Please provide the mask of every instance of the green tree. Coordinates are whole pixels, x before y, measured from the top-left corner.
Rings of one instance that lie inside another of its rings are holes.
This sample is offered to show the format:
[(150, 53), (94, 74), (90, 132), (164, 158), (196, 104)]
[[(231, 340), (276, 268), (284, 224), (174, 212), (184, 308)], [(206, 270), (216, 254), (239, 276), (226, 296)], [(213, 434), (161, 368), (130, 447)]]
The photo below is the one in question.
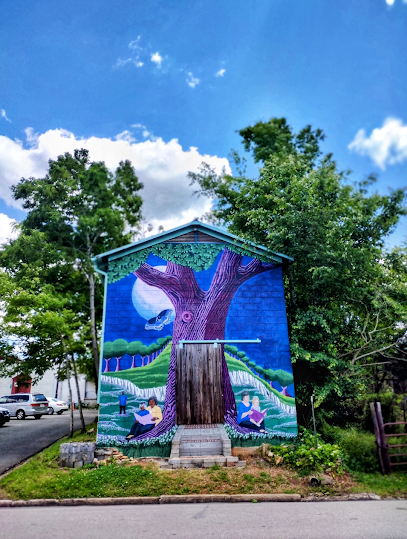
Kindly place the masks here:
[(120, 360), (127, 352), (128, 354), (128, 346), (129, 342), (124, 339), (120, 338), (113, 341), (112, 345), (112, 349), (114, 353), (114, 357), (115, 357), (117, 361), (116, 366), (116, 371), (120, 371)]
[(330, 415), (343, 406), (355, 406), (355, 397), (366, 384), (360, 382), (360, 376), (366, 381), (367, 373), (355, 367), (380, 356), (386, 350), (394, 358), (398, 342), (404, 331), (402, 322), (406, 320), (407, 293), (400, 272), (395, 271), (395, 265), (400, 262), (400, 254), (387, 254), (384, 248), (386, 239), (406, 212), (404, 190), (395, 190), (384, 196), (372, 191), (374, 176), (352, 185), (348, 174), (339, 171), (331, 155), (322, 156), (319, 145), (324, 133), (307, 126), (296, 135), (284, 119), (274, 119), (240, 130), (246, 150), (252, 151), (255, 162), (264, 162), (257, 178), (246, 177), (242, 165), (243, 159), (236, 155), (237, 175), (218, 175), (205, 163), (199, 173), (190, 173), (189, 177), (199, 188), (199, 193), (216, 200), (213, 216), (236, 235), (293, 257), (294, 265), (285, 267), (288, 314), (294, 374), (297, 384), (297, 405), (300, 420), (307, 425), (309, 418), (309, 395), (315, 393), (317, 406), (324, 404)]
[(253, 372), (255, 365), (256, 367), (256, 362), (252, 360), (249, 360), (247, 364), (252, 371)]
[(276, 371), (270, 368), (266, 368), (264, 374), (266, 379), (270, 384), (271, 387), (273, 387), (273, 382), (277, 381), (278, 379), (276, 372)]
[(145, 365), (145, 359), (148, 355), (148, 348), (146, 345), (142, 344), (142, 345), (140, 348), (139, 354), (140, 354), (142, 361), (142, 365), (140, 366), (144, 367)]
[(106, 363), (106, 367), (105, 372), (109, 372), (110, 371), (109, 367), (109, 363), (111, 359), (115, 357), (115, 353), (113, 345), (113, 342), (109, 341), (103, 343), (103, 355), (102, 357), (105, 359)]
[(127, 351), (127, 352), (131, 357), (132, 355), (132, 363), (131, 368), (135, 368), (135, 356), (139, 354), (141, 349), (142, 343), (141, 341), (133, 341), (128, 344)]
[[(21, 202), (28, 215), (20, 225), (21, 235), (4, 247), (1, 258), (2, 264), (17, 280), (31, 271), (32, 264), (42, 268), (41, 278), (46, 282), (67, 290), (63, 280), (68, 274), (70, 283), (74, 285), (70, 294), (72, 306), (89, 324), (91, 347), (97, 381), (99, 368), (99, 357), (97, 340), (99, 311), (101, 294), (97, 289), (97, 279), (91, 259), (104, 251), (129, 243), (140, 219), (141, 199), (138, 193), (142, 187), (130, 162), (121, 162), (113, 175), (102, 162), (90, 162), (87, 149), (74, 150), (74, 155), (66, 153), (55, 160), (50, 160), (48, 174), (43, 178), (22, 178), (18, 184), (12, 187), (13, 198)], [(74, 296), (77, 289), (83, 290), (83, 281), (87, 283), (86, 306), (83, 300), (83, 293), (78, 294), (80, 301)], [(50, 260), (46, 258), (46, 252), (50, 251)]]
[(254, 369), (258, 375), (262, 376), (262, 375), (264, 376), (265, 369), (259, 365), (256, 365), (255, 364)]
[(279, 369), (275, 371), (276, 373), (277, 380), (283, 389), (290, 385), (293, 384), (293, 375), (287, 371), (281, 370), (283, 369)]
[[(80, 334), (80, 327), (75, 313), (69, 309), (68, 301), (56, 292), (52, 285), (42, 285), (39, 278), (21, 284), (21, 287), (16, 287), (14, 280), (4, 272), (0, 272), (0, 294), (5, 312), (2, 325), (3, 333), (7, 340), (11, 338), (17, 343), (18, 355), (7, 355), (1, 363), (0, 368), (0, 375), (11, 375), (18, 374), (35, 381), (41, 378), (47, 370), (64, 367), (65, 373), (68, 383), (70, 398), (72, 403), (72, 395), (70, 383), (70, 371), (72, 365), (77, 389), (82, 427), (82, 432), (85, 432), (85, 424), (82, 411), (75, 355), (79, 352), (83, 352)], [(73, 412), (71, 406), (71, 422), (70, 435), (73, 436)]]

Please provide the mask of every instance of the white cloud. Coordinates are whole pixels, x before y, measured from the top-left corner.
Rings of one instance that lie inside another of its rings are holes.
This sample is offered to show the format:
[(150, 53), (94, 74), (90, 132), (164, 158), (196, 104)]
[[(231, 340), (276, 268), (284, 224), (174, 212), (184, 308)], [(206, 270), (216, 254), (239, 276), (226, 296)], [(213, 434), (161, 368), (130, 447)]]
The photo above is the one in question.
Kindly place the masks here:
[(132, 63), (135, 67), (139, 68), (143, 66), (144, 62), (139, 58), (145, 53), (145, 49), (140, 45), (141, 36), (139, 35), (137, 38), (129, 43), (128, 48), (133, 51), (132, 56), (124, 59), (119, 57), (113, 67), (115, 68), (119, 68), (123, 67), (128, 64)]
[(215, 76), (218, 77), (223, 77), (226, 71), (226, 69), (220, 69), (220, 70), (216, 72)]
[(136, 39), (131, 41), (128, 46), (131, 49), (139, 51), (143, 50), (139, 43), (140, 43), (141, 37), (141, 35), (139, 35)]
[[(141, 193), (143, 200), (143, 213), (147, 222), (151, 222), (156, 230), (160, 224), (166, 229), (188, 222), (210, 210), (211, 201), (203, 197), (192, 196), (195, 188), (190, 186), (187, 171), (196, 171), (203, 160), (220, 172), (224, 166), (230, 172), (228, 160), (220, 157), (200, 154), (197, 148), (192, 147), (184, 151), (176, 138), (166, 142), (158, 137), (140, 142), (134, 142), (131, 131), (125, 131), (116, 136), (116, 140), (95, 137), (81, 138), (66, 130), (60, 129), (49, 130), (44, 133), (34, 135), (33, 129), (27, 129), (26, 134), (31, 146), (25, 147), (22, 142), (0, 135), (0, 196), (9, 204), (19, 208), (19, 202), (12, 200), (10, 186), (18, 182), (21, 177), (43, 177), (48, 169), (48, 159), (54, 159), (65, 152), (72, 152), (77, 148), (89, 149), (91, 161), (104, 161), (110, 170), (114, 170), (120, 161), (130, 159), (140, 180), (145, 185)], [(147, 131), (144, 125), (136, 124), (140, 128)]]
[(130, 143), (135, 142), (136, 140), (133, 135), (129, 130), (126, 130), (122, 132), (115, 136), (115, 140), (118, 141), (126, 141)]
[(387, 5), (391, 6), (393, 5), (395, 0), (386, 0)]
[(6, 111), (3, 109), (0, 110), (1, 117), (5, 119), (7, 121), (11, 123), (11, 121), (7, 116)]
[(138, 58), (129, 58), (125, 59), (119, 58), (118, 59), (113, 67), (118, 68), (123, 67), (128, 64), (131, 63), (136, 67), (142, 67), (144, 64), (144, 62), (138, 60)]
[(13, 239), (18, 236), (18, 232), (13, 230), (13, 226), (16, 222), (14, 220), (9, 218), (6, 214), (0, 212), (0, 245), (7, 241), (9, 239)]
[(403, 125), (401, 120), (394, 118), (387, 118), (384, 122), (382, 128), (374, 128), (370, 136), (366, 136), (366, 130), (360, 129), (355, 136), (354, 140), (347, 147), (359, 154), (369, 156), (381, 169), (385, 169), (387, 165), (393, 165), (407, 160), (407, 125)]
[(156, 67), (161, 67), (161, 62), (162, 64), (163, 59), (158, 52), (154, 52), (156, 53), (151, 54), (151, 61), (155, 63), (158, 66)]
[(132, 127), (141, 130), (141, 133), (144, 138), (148, 138), (151, 140), (157, 140), (157, 139), (151, 132), (147, 130), (146, 126), (138, 123), (136, 124), (132, 124), (131, 128)]
[(200, 83), (200, 79), (194, 77), (192, 73), (190, 72), (189, 71), (186, 81), (187, 83), (192, 89)]

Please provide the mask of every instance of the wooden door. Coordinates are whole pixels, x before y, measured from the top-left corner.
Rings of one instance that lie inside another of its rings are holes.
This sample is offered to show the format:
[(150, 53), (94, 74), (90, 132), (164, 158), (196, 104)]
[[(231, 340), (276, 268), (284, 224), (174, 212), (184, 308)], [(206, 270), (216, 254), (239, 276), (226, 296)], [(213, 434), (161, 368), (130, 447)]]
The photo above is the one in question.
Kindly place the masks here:
[(183, 349), (177, 348), (176, 389), (177, 423), (183, 425), (224, 423), (223, 400), (222, 357), (222, 346), (215, 347), (211, 344), (184, 344)]

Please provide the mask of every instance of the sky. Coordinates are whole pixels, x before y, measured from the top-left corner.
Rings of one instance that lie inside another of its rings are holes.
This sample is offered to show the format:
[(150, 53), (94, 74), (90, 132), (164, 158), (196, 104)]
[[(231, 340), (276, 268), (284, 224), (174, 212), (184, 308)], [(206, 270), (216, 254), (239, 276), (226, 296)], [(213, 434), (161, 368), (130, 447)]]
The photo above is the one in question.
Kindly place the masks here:
[[(10, 189), (22, 177), (44, 177), (49, 159), (81, 147), (89, 148), (92, 161), (104, 161), (113, 171), (122, 159), (130, 159), (143, 185), (144, 219), (153, 225), (155, 233), (161, 224), (167, 230), (200, 216), (211, 208), (211, 201), (195, 195), (186, 175), (205, 161), (218, 171), (231, 169), (228, 156), (232, 148), (244, 153), (237, 130), (274, 117), (285, 117), (295, 132), (309, 124), (326, 132), (323, 152), (332, 152), (340, 170), (352, 170), (351, 180), (360, 181), (372, 172), (379, 175), (374, 189), (382, 194), (407, 186), (407, 0), (194, 0), (86, 0), (0, 1), (0, 243), (13, 236), (12, 223), (25, 218), (19, 202), (13, 201)], [(406, 239), (407, 222), (405, 218), (390, 240), (392, 246)], [(258, 171), (251, 161), (247, 170), (254, 176)]]

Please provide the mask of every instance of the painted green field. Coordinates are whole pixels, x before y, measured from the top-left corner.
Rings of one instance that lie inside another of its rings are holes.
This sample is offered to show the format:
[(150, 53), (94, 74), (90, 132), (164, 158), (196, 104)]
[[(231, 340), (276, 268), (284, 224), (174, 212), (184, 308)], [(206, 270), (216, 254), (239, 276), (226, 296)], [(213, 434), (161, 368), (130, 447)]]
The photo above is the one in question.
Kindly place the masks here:
[(127, 380), (131, 382), (138, 387), (142, 389), (165, 386), (167, 382), (171, 351), (171, 344), (169, 344), (157, 358), (151, 363), (143, 367), (139, 367), (122, 371), (110, 373), (102, 373), (106, 376)]
[[(159, 356), (150, 364), (143, 367), (139, 367), (118, 372), (110, 373), (104, 373), (105, 376), (109, 376), (130, 381), (138, 387), (144, 389), (155, 387), (161, 387), (166, 385), (168, 373), (171, 351), (171, 344), (169, 344)], [(225, 355), (229, 372), (243, 371), (248, 373), (254, 378), (260, 382), (282, 402), (290, 406), (295, 406), (295, 402), (294, 398), (282, 395), (275, 389), (271, 387), (269, 383), (258, 376), (254, 373), (242, 362), (233, 358), (227, 353)]]
[(226, 361), (228, 366), (229, 372), (238, 371), (248, 372), (251, 376), (259, 381), (282, 402), (290, 406), (295, 406), (295, 400), (294, 398), (283, 395), (276, 389), (271, 387), (269, 383), (255, 374), (242, 362), (233, 358), (226, 352)]
[[(104, 373), (101, 389), (101, 397), (100, 420), (98, 428), (98, 434), (106, 436), (111, 436), (122, 440), (128, 432), (134, 419), (134, 413), (138, 410), (140, 402), (144, 402), (148, 399), (149, 389), (166, 387), (171, 353), (171, 344), (169, 344), (157, 358), (149, 365), (112, 373)], [(290, 436), (297, 435), (297, 426), (295, 416), (285, 411), (276, 402), (272, 402), (259, 391), (259, 383), (270, 392), (278, 398), (281, 403), (290, 406), (295, 406), (295, 400), (290, 397), (283, 396), (266, 381), (255, 374), (242, 362), (233, 358), (226, 352), (226, 359), (228, 367), (230, 373), (242, 372), (250, 375), (246, 382), (238, 385), (233, 385), (233, 390), (236, 397), (236, 405), (240, 403), (240, 395), (243, 389), (248, 389), (251, 398), (256, 395), (259, 397), (261, 410), (268, 409), (265, 419), (265, 426), (268, 431)], [(126, 416), (119, 415), (118, 398), (122, 391), (121, 380), (129, 381), (142, 391), (142, 395), (137, 396), (126, 390), (128, 399)], [(157, 404), (163, 408), (165, 402), (161, 401)]]

